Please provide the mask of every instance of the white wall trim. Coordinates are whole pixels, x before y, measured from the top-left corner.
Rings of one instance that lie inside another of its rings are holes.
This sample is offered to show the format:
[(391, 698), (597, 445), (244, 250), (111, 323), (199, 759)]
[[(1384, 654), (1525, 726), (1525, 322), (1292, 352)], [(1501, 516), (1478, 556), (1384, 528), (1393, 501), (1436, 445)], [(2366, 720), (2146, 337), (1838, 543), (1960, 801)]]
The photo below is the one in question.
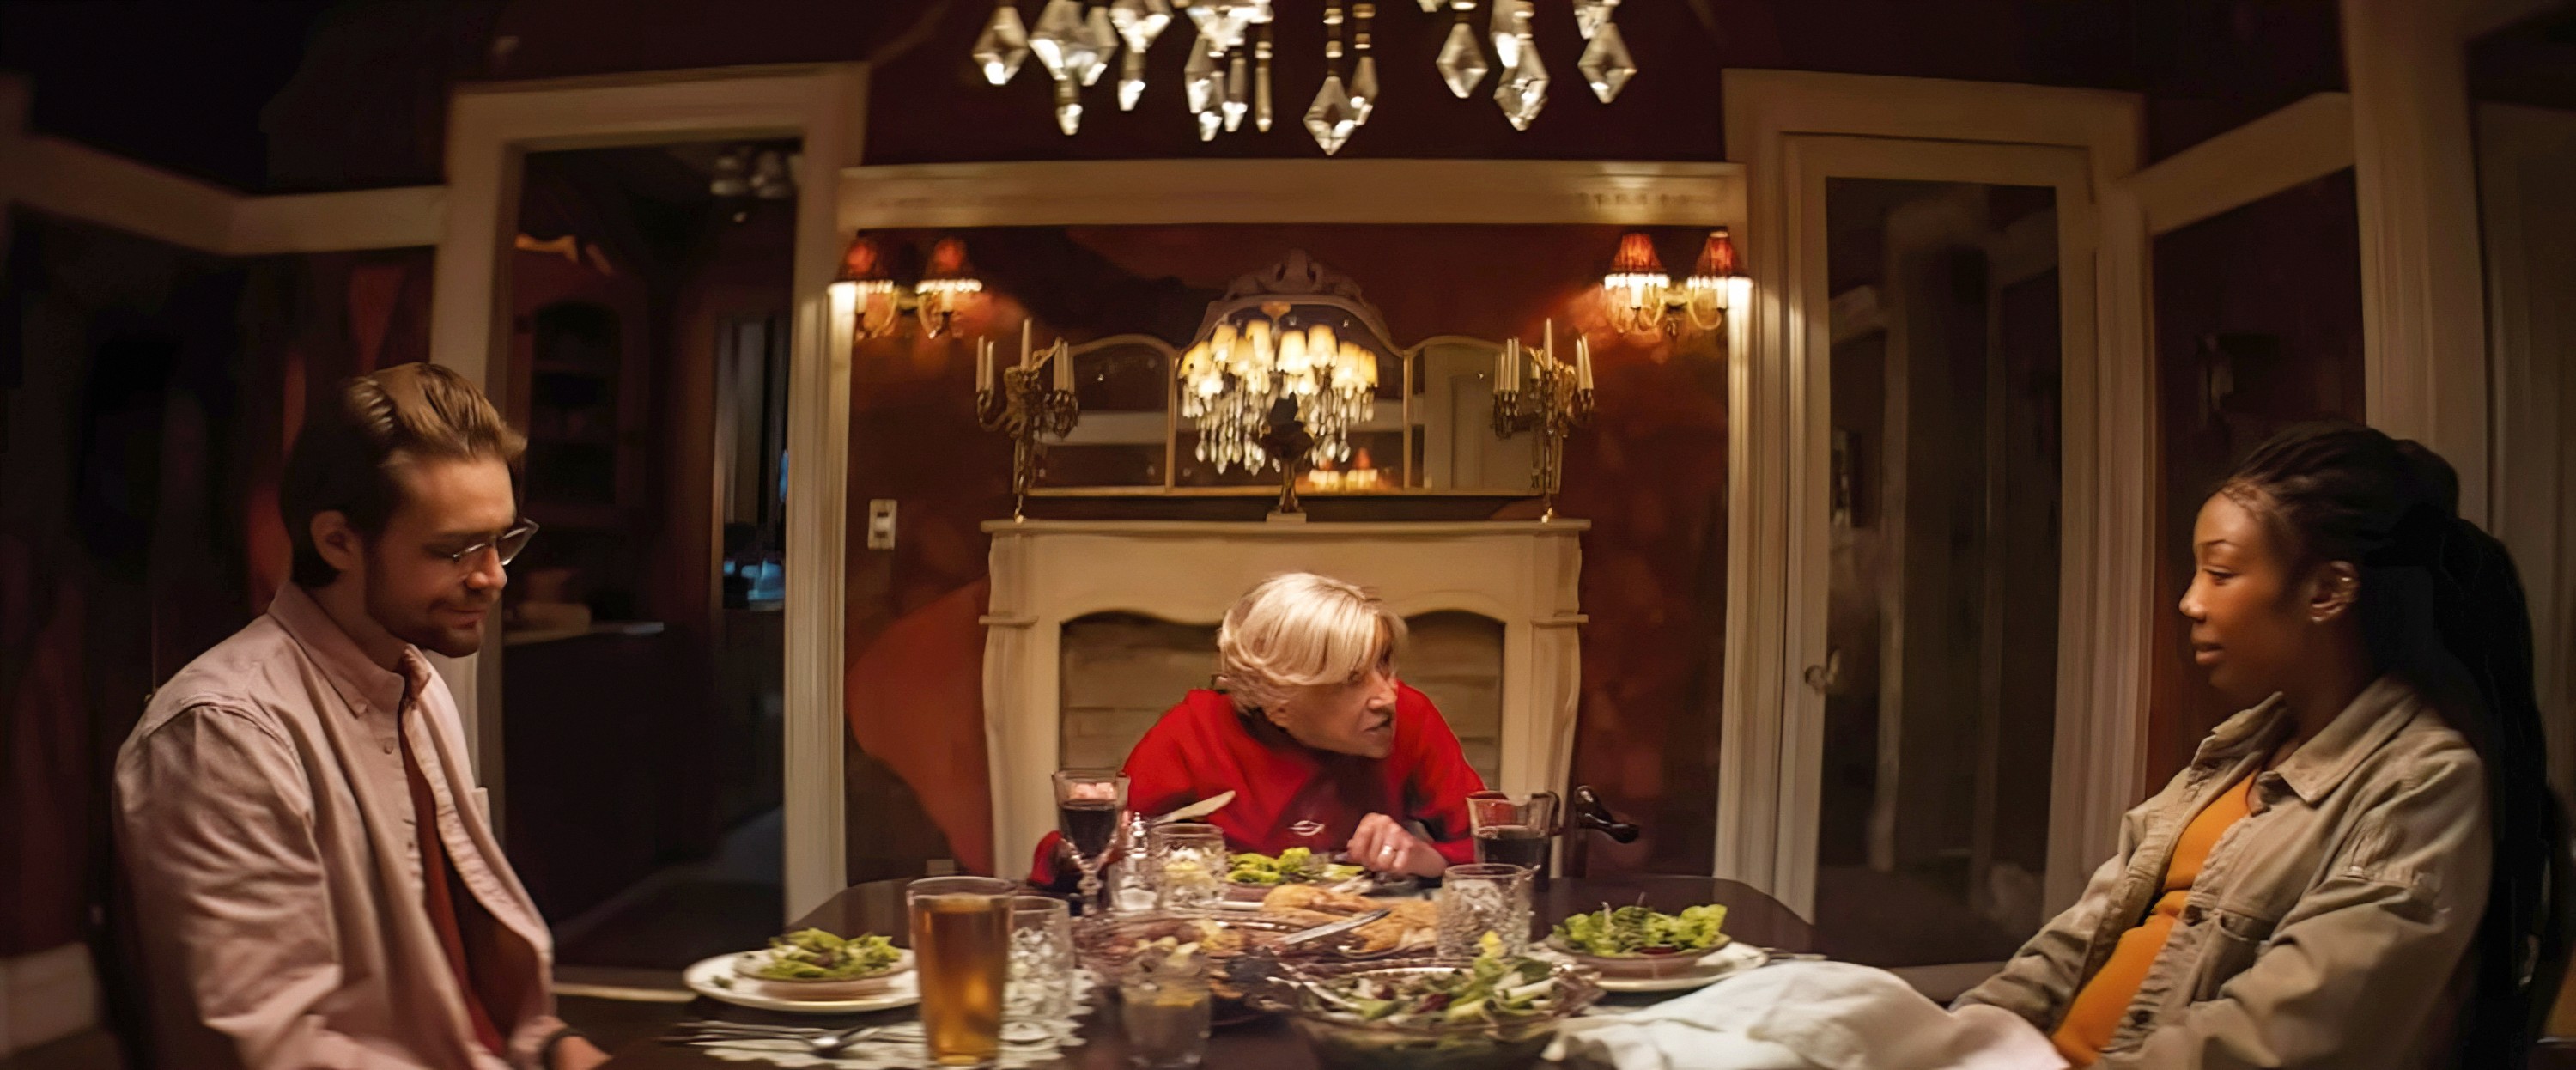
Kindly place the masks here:
[(2137, 199), (2150, 234), (2160, 236), (2354, 165), (2353, 112), (2348, 93), (2318, 93), (2168, 157), (2118, 182)]
[(14, 139), (0, 156), (0, 199), (205, 253), (239, 256), (433, 246), (441, 236), (445, 188), (415, 187), (286, 196), (251, 196), (161, 170), (61, 138), (39, 135)]
[(2367, 422), (2393, 435), (2422, 441), (2452, 463), (2461, 478), (2461, 516), (2482, 524), (2488, 519), (2491, 469), (2489, 374), (2479, 241), (2477, 190), (2465, 61), (2466, 3), (2421, 0), (2341, 0), (2341, 21), (2354, 118), (2354, 145), (2360, 233)]
[(100, 1021), (99, 991), (89, 951), (85, 944), (73, 943), (26, 955), (0, 958), (0, 1057), (94, 1028)]
[(1386, 160), (1165, 160), (914, 165), (858, 168), (845, 174), (841, 219), (851, 229), (902, 227), (1062, 226), (1218, 223), (1731, 225), (1743, 209), (1743, 168), (1733, 164), (1567, 161), (1390, 159)]
[[(791, 512), (786, 553), (794, 580), (787, 591), (785, 790), (786, 918), (798, 917), (845, 887), (843, 746), (847, 736), (843, 690), (846, 549), (844, 544), (849, 405), (848, 331), (826, 294), (845, 244), (837, 218), (841, 169), (859, 163), (867, 89), (865, 65), (835, 65), (669, 72), (654, 75), (471, 86), (455, 93), (448, 128), (449, 205), (438, 260), (432, 315), (433, 358), (468, 375), (506, 406), (504, 377), (492, 374), (508, 330), (502, 253), (515, 230), (522, 159), (528, 151), (782, 135), (802, 136), (806, 165), (798, 196), (789, 426)], [(491, 645), (475, 660), (458, 663), (451, 674), (484, 784), (500, 785), (500, 649)]]
[[(2142, 103), (2132, 94), (1939, 80), (1740, 70), (1724, 74), (1729, 157), (1746, 165), (1750, 205), (1745, 241), (1756, 292), (1750, 345), (1737, 348), (1733, 366), (1728, 635), (1716, 872), (1761, 887), (1803, 913), (1811, 901), (1812, 868), (1797, 869), (1798, 854), (1813, 852), (1814, 826), (1788, 827), (1814, 789), (1796, 774), (1812, 748), (1797, 729), (1821, 723), (1821, 698), (1799, 680), (1804, 667), (1825, 657), (1823, 544), (1797, 532), (1822, 530), (1821, 467), (1828, 460), (1824, 301), (1798, 248), (1801, 220), (1821, 219), (1822, 176), (1850, 167), (1888, 178), (1983, 173), (2058, 188), (2065, 272), (2091, 296), (2065, 308), (2062, 574), (2057, 690), (2061, 724), (2081, 727), (2056, 739), (2058, 769), (2081, 768), (2079, 805), (2052, 821), (2051, 859), (2081, 867), (2109, 854), (2120, 814), (2139, 791), (2146, 684), (2144, 634), (2152, 576), (2144, 544), (2152, 507), (2152, 392), (2142, 344), (2096, 326), (2132, 332), (2145, 321), (2141, 235), (2123, 235), (2094, 205), (2112, 181), (2135, 170), (2142, 141)], [(2080, 172), (2018, 172), (2033, 161), (2014, 146), (2051, 146), (2081, 150)], [(1841, 135), (1891, 140), (1841, 147), (1800, 135)], [(2049, 902), (2073, 898), (2064, 880), (2051, 873)], [(1819, 156), (1812, 164), (1793, 158), (1793, 140)]]

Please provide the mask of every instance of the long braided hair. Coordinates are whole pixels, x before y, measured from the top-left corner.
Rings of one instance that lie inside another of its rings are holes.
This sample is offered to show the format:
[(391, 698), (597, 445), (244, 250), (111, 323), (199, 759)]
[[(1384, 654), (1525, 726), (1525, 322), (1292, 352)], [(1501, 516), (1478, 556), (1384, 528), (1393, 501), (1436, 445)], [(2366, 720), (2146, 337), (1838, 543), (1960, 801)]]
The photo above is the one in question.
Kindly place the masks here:
[(2459, 1024), (2466, 1066), (2518, 1066), (2566, 959), (2565, 934), (2557, 930), (2548, 897), (2568, 894), (2548, 878), (2567, 851), (2564, 813), (2547, 784), (2542, 724), (2533, 684), (2534, 640), (2526, 598), (2512, 559), (2500, 541), (2457, 515), (2458, 477), (2450, 463), (2416, 442), (2340, 421), (2294, 425), (2258, 447), (2221, 483), (2221, 492), (2277, 524), (2306, 566), (2345, 560), (2360, 571), (2358, 616), (2375, 668), (2406, 678), (2467, 739), (2482, 761), (2489, 792), (2495, 868), (2488, 902), (2476, 940), (2476, 993)]

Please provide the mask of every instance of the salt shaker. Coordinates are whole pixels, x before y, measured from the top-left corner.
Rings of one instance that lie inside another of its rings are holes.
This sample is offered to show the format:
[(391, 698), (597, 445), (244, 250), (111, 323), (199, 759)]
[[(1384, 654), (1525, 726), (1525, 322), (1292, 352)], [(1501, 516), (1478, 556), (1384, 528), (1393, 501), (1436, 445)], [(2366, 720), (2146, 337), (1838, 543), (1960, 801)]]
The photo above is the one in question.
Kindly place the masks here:
[(1107, 878), (1109, 892), (1108, 898), (1112, 911), (1123, 912), (1151, 909), (1156, 901), (1147, 847), (1149, 825), (1147, 815), (1130, 811), (1127, 815), (1122, 840), (1113, 854)]

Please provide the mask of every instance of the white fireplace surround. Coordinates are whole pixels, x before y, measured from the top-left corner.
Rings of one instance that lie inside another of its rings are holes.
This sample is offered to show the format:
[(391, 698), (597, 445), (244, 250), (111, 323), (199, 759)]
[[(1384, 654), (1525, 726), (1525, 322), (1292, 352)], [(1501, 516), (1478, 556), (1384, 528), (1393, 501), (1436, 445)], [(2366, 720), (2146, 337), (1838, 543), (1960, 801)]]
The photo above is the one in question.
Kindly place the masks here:
[(1484, 615), (1503, 624), (1499, 790), (1565, 790), (1579, 689), (1579, 539), (1586, 521), (1549, 522), (1390, 523), (997, 521), (983, 526), (992, 539), (984, 682), (986, 728), (995, 807), (997, 857), (1006, 869), (1028, 858), (1055, 820), (1049, 775), (1059, 767), (1062, 628), (1066, 622), (1097, 612), (1132, 612), (1179, 623), (1215, 624), (1242, 593), (1271, 574), (1303, 570), (1334, 576), (1371, 588), (1399, 615), (1458, 610)]

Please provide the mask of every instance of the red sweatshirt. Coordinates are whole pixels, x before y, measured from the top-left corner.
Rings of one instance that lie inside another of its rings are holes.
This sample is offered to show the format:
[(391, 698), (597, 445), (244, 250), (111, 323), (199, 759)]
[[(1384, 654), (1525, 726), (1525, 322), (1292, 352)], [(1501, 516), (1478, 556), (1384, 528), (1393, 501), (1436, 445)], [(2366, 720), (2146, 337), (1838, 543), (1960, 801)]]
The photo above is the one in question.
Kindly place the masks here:
[[(1232, 789), (1238, 798), (1206, 820), (1222, 828), (1233, 851), (1273, 854), (1301, 845), (1326, 856), (1344, 849), (1363, 817), (1373, 812), (1422, 824), (1438, 852), (1453, 864), (1473, 861), (1474, 850), (1464, 797), (1485, 787), (1466, 761), (1454, 734), (1426, 695), (1399, 683), (1393, 749), (1384, 760), (1316, 751), (1298, 743), (1271, 723), (1238, 715), (1228, 695), (1193, 689), (1140, 739), (1123, 766), (1130, 779), (1128, 809), (1155, 816)], [(1051, 833), (1038, 847), (1030, 880), (1041, 885), (1053, 884), (1057, 835)]]

